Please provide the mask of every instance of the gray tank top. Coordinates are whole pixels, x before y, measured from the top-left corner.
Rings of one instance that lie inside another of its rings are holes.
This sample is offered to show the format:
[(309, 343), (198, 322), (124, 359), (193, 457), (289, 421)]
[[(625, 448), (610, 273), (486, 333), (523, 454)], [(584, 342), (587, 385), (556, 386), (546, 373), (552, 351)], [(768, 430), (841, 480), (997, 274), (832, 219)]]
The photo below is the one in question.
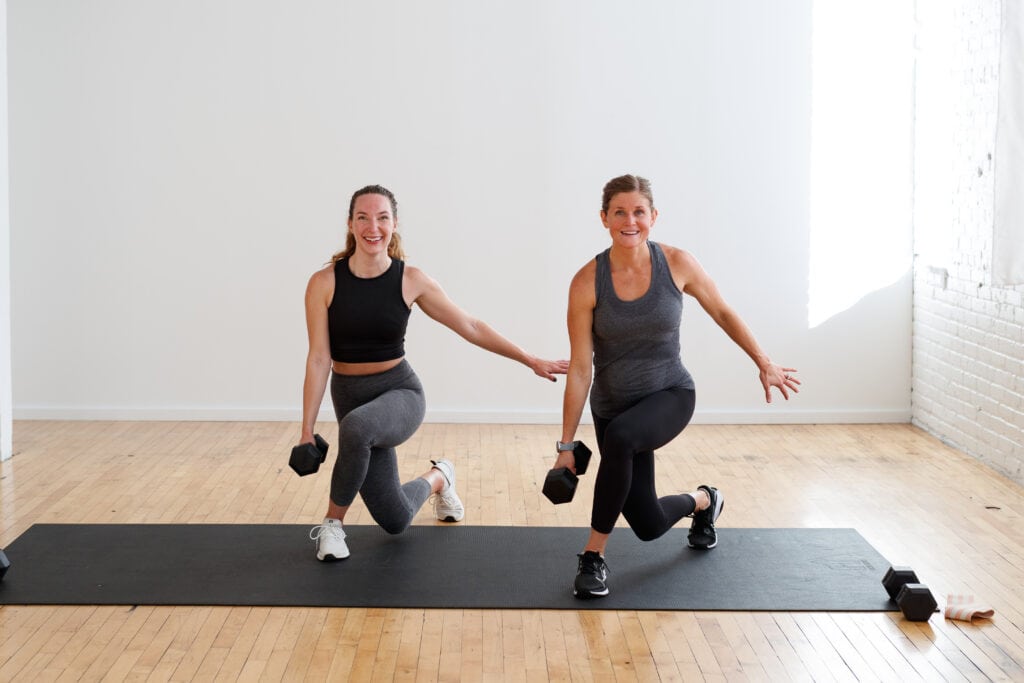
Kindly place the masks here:
[(650, 394), (672, 387), (694, 388), (693, 379), (682, 363), (680, 356), (680, 331), (683, 297), (673, 280), (665, 255), (657, 243), (648, 242), (651, 258), (651, 281), (647, 292), (637, 300), (623, 301), (614, 293), (608, 249), (596, 256), (596, 303), (593, 316), (594, 374), (590, 395), (591, 412), (602, 418), (610, 419)]

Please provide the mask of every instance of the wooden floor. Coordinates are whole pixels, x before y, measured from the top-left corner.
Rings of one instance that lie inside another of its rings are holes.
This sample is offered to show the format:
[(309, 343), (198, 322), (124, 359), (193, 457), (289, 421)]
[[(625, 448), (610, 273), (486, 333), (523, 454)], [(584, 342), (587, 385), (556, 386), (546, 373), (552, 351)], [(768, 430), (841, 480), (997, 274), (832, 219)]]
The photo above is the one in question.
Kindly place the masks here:
[[(643, 681), (750, 680), (1024, 680), (1024, 489), (909, 425), (747, 426), (693, 425), (658, 455), (658, 487), (661, 492), (689, 490), (703, 482), (721, 487), (729, 503), (718, 527), (724, 536), (730, 527), (854, 527), (892, 563), (912, 565), (944, 605), (946, 593), (973, 593), (996, 610), (996, 618), (971, 624), (934, 616), (928, 624), (905, 623), (898, 613), (794, 613), (321, 609), (193, 607), (0, 607), (0, 681), (79, 680), (518, 680)], [(296, 477), (285, 464), (297, 425), (281, 423), (205, 423), (16, 422), (14, 458), (0, 465), (0, 546), (7, 545), (34, 523), (316, 523), (325, 511), (329, 476)], [(538, 493), (558, 430), (552, 426), (426, 424), (399, 452), (401, 472), (411, 479), (442, 453), (456, 462), (468, 525), (578, 526), (583, 545), (594, 477), (584, 477), (575, 504), (553, 507)], [(575, 573), (575, 548), (565, 550), (566, 587)], [(347, 523), (371, 523), (357, 501)], [(337, 428), (321, 424), (320, 431), (333, 444)], [(426, 505), (414, 523), (434, 524)]]

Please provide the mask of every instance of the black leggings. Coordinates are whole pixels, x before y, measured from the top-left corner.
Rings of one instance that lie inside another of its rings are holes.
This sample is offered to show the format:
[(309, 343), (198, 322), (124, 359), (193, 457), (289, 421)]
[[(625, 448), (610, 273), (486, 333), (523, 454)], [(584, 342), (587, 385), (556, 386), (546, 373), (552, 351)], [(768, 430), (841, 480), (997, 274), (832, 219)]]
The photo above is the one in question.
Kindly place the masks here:
[(639, 539), (645, 541), (654, 540), (695, 510), (695, 500), (688, 493), (657, 498), (654, 477), (654, 449), (662, 447), (678, 435), (690, 421), (695, 408), (695, 390), (675, 387), (649, 395), (613, 418), (607, 419), (594, 415), (596, 433), (601, 459), (595, 485), (591, 525), (596, 532), (610, 534), (621, 512)]

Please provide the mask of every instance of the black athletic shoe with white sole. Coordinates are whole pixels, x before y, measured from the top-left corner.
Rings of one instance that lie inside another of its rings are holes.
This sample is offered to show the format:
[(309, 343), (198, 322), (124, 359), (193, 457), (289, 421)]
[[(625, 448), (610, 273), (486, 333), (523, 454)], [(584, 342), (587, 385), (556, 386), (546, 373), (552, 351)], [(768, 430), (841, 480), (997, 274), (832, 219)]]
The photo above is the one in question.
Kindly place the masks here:
[(604, 559), (599, 553), (592, 551), (587, 551), (578, 555), (579, 559), (578, 573), (575, 579), (573, 592), (576, 597), (582, 599), (594, 598), (607, 596), (609, 592), (606, 582), (609, 574), (608, 568)]
[(706, 509), (693, 513), (693, 520), (688, 535), (688, 547), (703, 550), (714, 548), (717, 544), (717, 533), (715, 529), (715, 522), (724, 508), (724, 496), (718, 489), (706, 485), (702, 485), (697, 488), (703, 490), (708, 494), (711, 503)]

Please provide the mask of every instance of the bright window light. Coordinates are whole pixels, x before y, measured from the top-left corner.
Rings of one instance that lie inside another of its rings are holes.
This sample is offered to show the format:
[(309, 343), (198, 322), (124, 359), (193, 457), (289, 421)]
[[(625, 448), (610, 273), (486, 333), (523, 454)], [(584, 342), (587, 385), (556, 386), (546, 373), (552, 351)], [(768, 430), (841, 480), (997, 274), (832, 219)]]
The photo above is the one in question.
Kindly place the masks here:
[(867, 295), (893, 283), (909, 271), (912, 257), (913, 63), (914, 18), (912, 0), (867, 0), (857, 3), (818, 1), (813, 5), (810, 218), (810, 250), (808, 324), (812, 329), (852, 306)]

